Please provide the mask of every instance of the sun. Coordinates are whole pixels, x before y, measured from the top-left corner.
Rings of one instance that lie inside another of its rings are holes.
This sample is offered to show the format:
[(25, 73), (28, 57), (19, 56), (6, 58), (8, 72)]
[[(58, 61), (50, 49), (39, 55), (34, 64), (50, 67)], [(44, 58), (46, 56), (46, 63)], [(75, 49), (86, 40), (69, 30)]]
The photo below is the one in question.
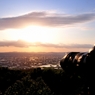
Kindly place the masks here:
[(18, 41), (16, 40), (20, 40), (28, 42), (34, 42), (49, 43), (57, 43), (58, 42), (58, 38), (57, 40), (58, 36), (60, 29), (59, 29), (55, 27), (53, 28), (54, 27), (42, 26), (38, 26), (34, 25), (36, 26), (31, 25), (33, 26), (28, 26), (23, 28), (17, 29), (11, 29), (5, 30), (5, 33), (7, 33), (7, 39)]
[(20, 30), (19, 32), (21, 32), (20, 39), (30, 42), (47, 42), (49, 40), (48, 36), (49, 38), (48, 34), (49, 35), (48, 31), (50, 30), (46, 27), (38, 26), (29, 26), (25, 28)]

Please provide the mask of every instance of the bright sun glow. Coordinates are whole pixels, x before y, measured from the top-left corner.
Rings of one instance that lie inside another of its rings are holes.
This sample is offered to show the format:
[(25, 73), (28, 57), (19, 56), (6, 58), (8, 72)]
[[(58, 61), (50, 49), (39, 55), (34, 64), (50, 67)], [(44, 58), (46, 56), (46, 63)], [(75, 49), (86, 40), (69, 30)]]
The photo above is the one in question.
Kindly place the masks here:
[(38, 41), (42, 42), (44, 40), (48, 40), (46, 36), (46, 33), (48, 32), (44, 32), (48, 29), (38, 26), (31, 26), (27, 27), (21, 30), (23, 32), (22, 35), (21, 37), (20, 35), (20, 39), (30, 42), (40, 42)]
[[(21, 29), (18, 31), (19, 39), (24, 40), (29, 42), (48, 42), (50, 38), (49, 38), (49, 35), (50, 35), (49, 31), (51, 31), (49, 28), (46, 27), (41, 27), (41, 26), (29, 26), (23, 29)], [(21, 34), (20, 33), (21, 33)], [(51, 34), (52, 34), (52, 33)], [(20, 34), (20, 35), (19, 34)]]
[(55, 27), (54, 28), (41, 26), (27, 26), (27, 27), (20, 29), (10, 29), (4, 30), (2, 35), (5, 35), (1, 37), (3, 38), (0, 39), (4, 40), (9, 39), (9, 41), (13, 40), (17, 41), (18, 40), (23, 40), (29, 42), (35, 42), (50, 43), (58, 43), (59, 42), (58, 39), (60, 40), (60, 36), (58, 36), (59, 34), (60, 29), (59, 29)]

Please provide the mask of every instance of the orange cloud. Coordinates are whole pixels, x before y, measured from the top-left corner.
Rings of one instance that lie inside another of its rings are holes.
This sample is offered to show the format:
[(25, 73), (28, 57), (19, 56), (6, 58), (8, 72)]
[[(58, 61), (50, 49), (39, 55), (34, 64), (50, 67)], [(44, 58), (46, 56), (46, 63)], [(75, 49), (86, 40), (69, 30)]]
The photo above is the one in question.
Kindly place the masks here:
[(49, 47), (54, 48), (90, 48), (94, 45), (88, 44), (56, 44), (48, 43), (34, 42), (35, 43), (31, 42), (27, 42), (22, 40), (17, 40), (19, 41), (0, 41), (0, 47), (10, 47), (10, 46), (22, 48), (35, 47), (44, 47), (51, 48)]

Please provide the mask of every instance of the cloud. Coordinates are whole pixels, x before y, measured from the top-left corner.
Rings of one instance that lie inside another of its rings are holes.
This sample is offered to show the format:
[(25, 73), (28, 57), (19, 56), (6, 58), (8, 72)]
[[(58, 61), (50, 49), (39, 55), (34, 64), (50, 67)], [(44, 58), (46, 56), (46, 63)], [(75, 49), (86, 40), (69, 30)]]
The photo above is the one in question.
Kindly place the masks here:
[(0, 47), (7, 47), (11, 46), (18, 47), (29, 47), (29, 43), (26, 42), (21, 40), (17, 40), (19, 41), (0, 41)]
[(0, 30), (12, 28), (13, 29), (22, 28), (29, 25), (41, 25), (54, 27), (55, 26), (63, 26), (75, 24), (80, 23), (84, 23), (90, 21), (95, 20), (95, 13), (87, 13), (75, 15), (71, 15), (63, 14), (59, 13), (61, 14), (47, 12), (43, 11), (44, 12), (33, 12), (20, 16), (14, 17), (0, 18)]
[(52, 48), (50, 47), (57, 48), (90, 48), (94, 45), (88, 44), (67, 44), (69, 45), (63, 44), (59, 44), (45, 43), (35, 42), (35, 43), (23, 41), (24, 40), (19, 40), (17, 41), (0, 41), (0, 47), (7, 47), (11, 46), (23, 48), (34, 47), (46, 47), (50, 48), (48, 47)]

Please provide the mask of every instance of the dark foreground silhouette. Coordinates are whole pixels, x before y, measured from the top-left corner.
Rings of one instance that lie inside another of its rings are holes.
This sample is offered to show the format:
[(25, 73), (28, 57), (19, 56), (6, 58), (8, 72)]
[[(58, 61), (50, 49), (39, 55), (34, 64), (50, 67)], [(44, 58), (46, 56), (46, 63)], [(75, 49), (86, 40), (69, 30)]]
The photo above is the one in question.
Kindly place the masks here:
[(61, 69), (46, 68), (42, 69), (40, 68), (25, 70), (10, 70), (7, 68), (2, 68), (1, 66), (0, 71), (0, 95), (92, 95), (87, 93), (89, 93), (89, 88), (87, 88), (88, 83), (87, 82), (85, 76), (75, 75), (77, 74), (73, 75), (70, 75), (66, 73)]
[[(85, 86), (85, 92), (84, 90), (85, 95), (94, 95), (95, 93), (95, 46), (88, 52), (71, 52), (65, 55), (60, 62), (60, 64), (63, 69), (67, 75), (72, 76), (81, 76), (79, 77), (83, 78), (83, 80), (85, 84), (86, 88)], [(82, 92), (81, 94), (83, 94)]]

